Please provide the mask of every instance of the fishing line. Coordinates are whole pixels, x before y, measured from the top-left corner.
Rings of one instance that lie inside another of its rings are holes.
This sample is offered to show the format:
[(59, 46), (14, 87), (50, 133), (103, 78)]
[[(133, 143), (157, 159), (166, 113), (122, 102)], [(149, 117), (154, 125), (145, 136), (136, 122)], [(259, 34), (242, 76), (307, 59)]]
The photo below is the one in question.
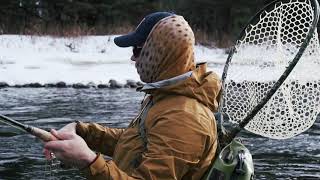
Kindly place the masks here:
[[(58, 140), (52, 134), (42, 129), (32, 126), (23, 124), (6, 116), (0, 114), (0, 122), (1, 122), (15, 128), (19, 130), (30, 134), (40, 139), (45, 142), (51, 141), (54, 140)], [(49, 180), (54, 178), (53, 170), (61, 167), (61, 162), (56, 159), (53, 153), (51, 154), (50, 155), (50, 159), (47, 159), (46, 162), (44, 172), (45, 179), (49, 179)], [(46, 175), (49, 174), (48, 176)]]

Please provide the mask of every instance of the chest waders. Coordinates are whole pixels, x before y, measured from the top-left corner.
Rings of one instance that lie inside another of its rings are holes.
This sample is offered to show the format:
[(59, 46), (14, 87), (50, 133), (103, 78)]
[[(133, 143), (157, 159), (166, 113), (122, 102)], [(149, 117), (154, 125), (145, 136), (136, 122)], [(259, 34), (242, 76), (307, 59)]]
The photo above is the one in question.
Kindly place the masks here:
[[(242, 144), (241, 144), (239, 140), (234, 139), (231, 143), (222, 149), (212, 165), (209, 168), (202, 180), (249, 180), (253, 179), (254, 168), (253, 165), (252, 157), (248, 149)], [(136, 168), (140, 165), (142, 158), (142, 153), (147, 150), (148, 138), (147, 140), (145, 125), (145, 120), (149, 111), (153, 104), (152, 97), (150, 97), (145, 104), (137, 118), (138, 128), (139, 134), (142, 140), (143, 144), (143, 152), (137, 155), (132, 162), (133, 167)]]

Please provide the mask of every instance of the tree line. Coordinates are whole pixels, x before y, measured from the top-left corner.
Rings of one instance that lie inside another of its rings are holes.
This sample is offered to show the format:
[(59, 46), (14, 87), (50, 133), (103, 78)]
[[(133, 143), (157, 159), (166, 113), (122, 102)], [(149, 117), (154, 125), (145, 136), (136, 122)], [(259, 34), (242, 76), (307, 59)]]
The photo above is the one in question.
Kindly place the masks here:
[(144, 16), (152, 12), (159, 11), (170, 11), (184, 16), (194, 30), (197, 39), (203, 43), (217, 42), (221, 46), (228, 45), (228, 42), (232, 41), (251, 16), (265, 5), (273, 0), (170, 0), (0, 0), (0, 33), (11, 34), (28, 34), (51, 35), (63, 36), (82, 35), (100, 35), (120, 33), (124, 33), (135, 28), (135, 27)]

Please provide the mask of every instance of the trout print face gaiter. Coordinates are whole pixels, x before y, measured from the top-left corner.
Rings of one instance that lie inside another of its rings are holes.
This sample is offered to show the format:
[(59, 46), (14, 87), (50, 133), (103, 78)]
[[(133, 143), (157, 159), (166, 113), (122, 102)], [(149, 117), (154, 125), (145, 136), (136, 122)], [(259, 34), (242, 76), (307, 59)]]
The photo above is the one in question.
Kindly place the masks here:
[(168, 17), (161, 20), (154, 26), (147, 39), (143, 47), (139, 58), (136, 59), (136, 67), (142, 81), (148, 83), (155, 82), (177, 76), (192, 70), (195, 68), (194, 53), (194, 46), (195, 40), (193, 32), (189, 25), (182, 16), (173, 15)]

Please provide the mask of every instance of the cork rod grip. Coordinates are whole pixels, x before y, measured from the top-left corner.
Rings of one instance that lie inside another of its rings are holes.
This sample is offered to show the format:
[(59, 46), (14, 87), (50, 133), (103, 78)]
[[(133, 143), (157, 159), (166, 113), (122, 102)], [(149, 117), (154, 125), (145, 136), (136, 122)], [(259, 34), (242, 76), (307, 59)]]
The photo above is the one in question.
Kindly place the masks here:
[(31, 129), (30, 133), (35, 136), (39, 138), (45, 142), (56, 140), (59, 140), (49, 132), (39, 128), (35, 127), (31, 127)]

